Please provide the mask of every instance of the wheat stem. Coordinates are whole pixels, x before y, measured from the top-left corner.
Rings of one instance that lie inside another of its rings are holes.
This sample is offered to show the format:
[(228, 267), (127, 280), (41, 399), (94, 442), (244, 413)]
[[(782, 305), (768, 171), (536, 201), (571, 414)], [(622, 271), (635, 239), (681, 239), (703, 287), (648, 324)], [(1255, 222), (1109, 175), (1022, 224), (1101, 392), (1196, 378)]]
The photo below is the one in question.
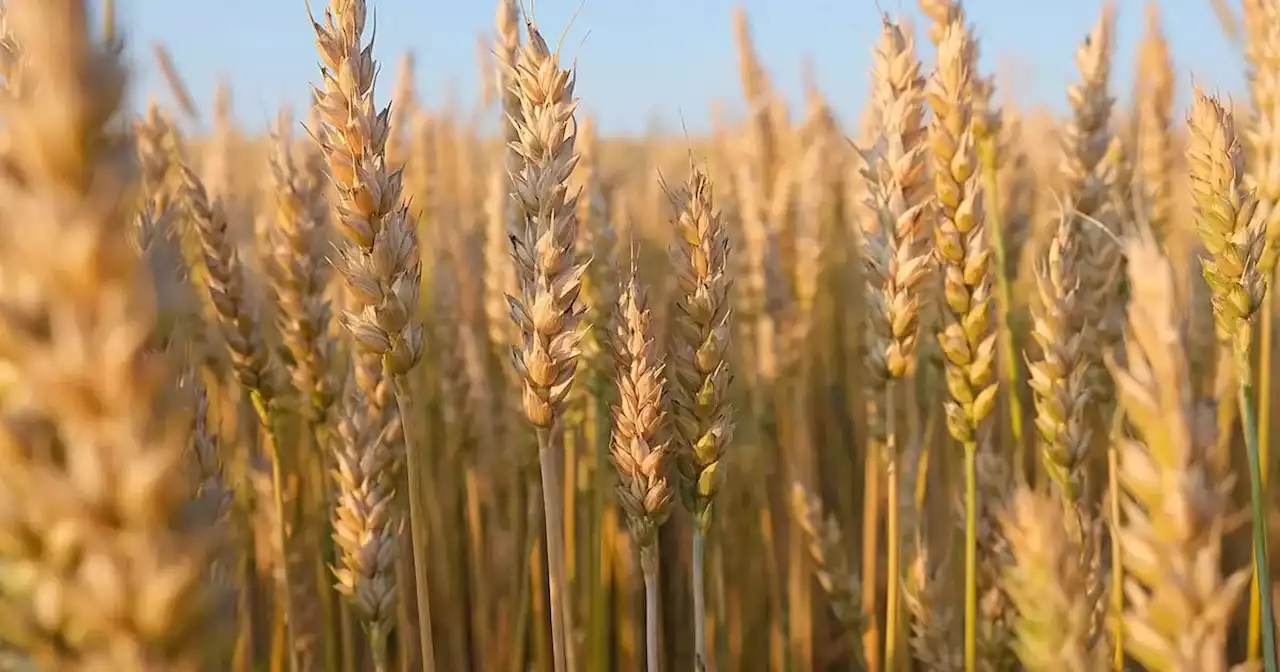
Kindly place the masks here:
[(695, 672), (704, 672), (709, 659), (706, 635), (706, 615), (704, 565), (705, 561), (705, 532), (701, 524), (694, 524), (692, 551), (692, 570), (693, 610), (695, 646)]
[(659, 601), (660, 589), (658, 578), (658, 547), (656, 541), (651, 548), (643, 549), (641, 560), (645, 590), (646, 669), (650, 672), (659, 672), (661, 667), (660, 662), (660, 632), (661, 624), (659, 608)]
[(265, 450), (271, 462), (273, 499), (273, 505), (278, 523), (276, 531), (282, 556), (279, 560), (281, 569), (281, 597), (286, 624), (286, 638), (285, 645), (288, 651), (289, 671), (296, 672), (300, 669), (296, 641), (297, 616), (293, 607), (293, 585), (289, 560), (288, 530), (291, 519), (286, 517), (286, 509), (284, 489), (284, 468), (278, 444), (276, 419), (262, 393), (258, 389), (250, 392), (253, 405), (264, 431)]
[(901, 550), (900, 511), (901, 507), (899, 491), (900, 477), (898, 470), (899, 457), (896, 432), (896, 386), (891, 380), (885, 392), (886, 399), (885, 414), (888, 462), (886, 471), (887, 479), (887, 583), (885, 637), (885, 671), (898, 672), (898, 641), (900, 620), (900, 579), (901, 575), (900, 558)]
[(548, 577), (554, 668), (555, 672), (568, 672), (567, 661), (565, 622), (564, 616), (566, 607), (564, 596), (566, 589), (563, 540), (564, 536), (563, 512), (556, 501), (556, 493), (560, 492), (560, 476), (552, 450), (553, 441), (550, 428), (539, 426), (537, 430), (538, 449), (542, 483), (542, 495), (546, 529), (546, 546), (548, 570)]
[(412, 430), (408, 425), (412, 412), (410, 401), (409, 381), (405, 375), (400, 374), (393, 377), (396, 400), (402, 422), (406, 470), (408, 476), (410, 520), (410, 535), (413, 545), (414, 580), (416, 595), (419, 636), (424, 671), (429, 672), (435, 670), (435, 660), (431, 613), (425, 550), (428, 546), (427, 528), (421, 499), (425, 482), (423, 473), (422, 456), (417, 449)]
[[(1111, 597), (1114, 616), (1112, 629), (1113, 665), (1114, 672), (1124, 672), (1125, 668), (1124, 628), (1123, 619), (1125, 605), (1123, 587), (1125, 579), (1120, 533), (1121, 529), (1121, 511), (1120, 498), (1123, 494), (1119, 484), (1119, 453), (1116, 447), (1116, 442), (1112, 441), (1107, 454), (1109, 501), (1109, 513), (1111, 532)], [(1116, 414), (1123, 418), (1123, 408), (1117, 408)]]
[(1253, 555), (1255, 582), (1258, 587), (1263, 656), (1266, 672), (1277, 671), (1274, 613), (1272, 609), (1272, 595), (1269, 571), (1267, 541), (1267, 510), (1263, 501), (1263, 477), (1261, 468), (1254, 386), (1251, 380), (1246, 379), (1241, 383), (1239, 401), (1249, 462), (1252, 515)]
[(974, 441), (964, 445), (965, 513), (966, 520), (964, 550), (965, 560), (964, 621), (964, 656), (966, 672), (972, 672), (977, 669), (977, 634), (978, 602), (977, 579), (977, 526), (978, 525), (976, 459), (978, 447)]

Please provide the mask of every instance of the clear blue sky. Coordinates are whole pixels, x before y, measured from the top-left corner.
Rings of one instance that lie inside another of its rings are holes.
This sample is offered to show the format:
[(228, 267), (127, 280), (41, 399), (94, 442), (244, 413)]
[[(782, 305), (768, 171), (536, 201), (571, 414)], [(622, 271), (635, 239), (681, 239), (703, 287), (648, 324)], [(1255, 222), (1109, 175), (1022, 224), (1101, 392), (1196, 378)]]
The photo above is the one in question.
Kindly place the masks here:
[[(677, 127), (682, 115), (692, 131), (707, 129), (710, 102), (721, 99), (735, 115), (741, 112), (731, 21), (732, 0), (537, 0), (534, 12), (550, 41), (579, 13), (567, 35), (565, 52), (579, 58), (579, 91), (585, 108), (597, 115), (603, 132), (641, 133), (651, 118), (663, 118), (668, 128)], [(135, 94), (139, 102), (154, 94), (163, 102), (170, 101), (149, 53), (153, 39), (166, 43), (202, 110), (207, 111), (217, 77), (226, 76), (233, 85), (236, 118), (251, 128), (264, 128), (282, 102), (301, 110), (311, 81), (317, 78), (316, 54), (303, 0), (118, 0), (139, 72)], [(797, 106), (801, 99), (801, 64), (811, 57), (820, 85), (844, 121), (853, 121), (865, 97), (871, 46), (878, 32), (877, 0), (737, 0), (747, 7), (758, 49), (775, 83)], [(1021, 105), (1065, 109), (1065, 87), (1074, 77), (1073, 51), (1097, 17), (1100, 5), (1092, 0), (966, 0), (965, 5), (982, 41), (983, 70), (991, 73), (999, 62), (1005, 94)], [(419, 92), (430, 105), (440, 105), (451, 90), (468, 107), (477, 97), (476, 36), (491, 34), (496, 0), (369, 0), (377, 16), (376, 56), (384, 63), (379, 100), (386, 101), (400, 53), (410, 49), (417, 55)], [(1240, 95), (1243, 79), (1242, 58), (1221, 32), (1207, 0), (1162, 0), (1163, 23), (1173, 48), (1180, 102), (1185, 99), (1192, 78), (1223, 93)], [(1120, 100), (1127, 100), (1132, 87), (1135, 49), (1143, 30), (1143, 0), (1119, 0), (1118, 67), (1112, 85)], [(920, 34), (927, 24), (911, 0), (881, 0), (878, 7), (910, 18)], [(327, 0), (313, 0), (320, 9)]]

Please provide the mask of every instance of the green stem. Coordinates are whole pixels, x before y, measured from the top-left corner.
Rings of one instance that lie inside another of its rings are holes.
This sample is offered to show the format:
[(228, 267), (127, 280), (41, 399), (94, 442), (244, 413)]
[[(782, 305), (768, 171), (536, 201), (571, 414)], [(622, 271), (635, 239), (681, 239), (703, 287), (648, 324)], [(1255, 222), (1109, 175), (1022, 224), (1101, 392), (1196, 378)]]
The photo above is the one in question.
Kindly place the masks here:
[(286, 514), (284, 487), (285, 480), (282, 456), (279, 448), (277, 431), (269, 403), (259, 390), (251, 390), (251, 400), (264, 430), (265, 440), (265, 449), (271, 462), (274, 506), (278, 524), (277, 537), (281, 555), (279, 559), (281, 570), (281, 597), (286, 624), (286, 646), (290, 671), (297, 672), (299, 668), (296, 633), (297, 621), (293, 607), (294, 595), (289, 558), (288, 529), (292, 521)]
[(966, 672), (974, 672), (977, 668), (977, 621), (978, 615), (977, 600), (977, 500), (976, 456), (977, 443), (969, 442), (964, 445), (964, 473), (966, 493), (965, 508), (966, 514), (965, 537), (965, 606), (964, 646), (965, 668)]
[(1240, 387), (1240, 407), (1249, 462), (1252, 512), (1253, 552), (1255, 582), (1259, 586), (1261, 629), (1265, 669), (1269, 672), (1277, 672), (1274, 614), (1272, 607), (1272, 595), (1268, 561), (1266, 509), (1263, 500), (1263, 486), (1258, 441), (1254, 393), (1252, 380), (1245, 378)]
[(694, 523), (692, 546), (692, 577), (693, 611), (695, 646), (695, 672), (704, 672), (709, 659), (706, 632), (705, 580), (704, 574), (705, 552), (705, 533), (702, 522), (699, 520)]
[(424, 480), (422, 470), (422, 457), (416, 448), (410, 424), (411, 412), (409, 405), (409, 383), (405, 375), (394, 376), (395, 397), (401, 419), (409, 490), (408, 495), (410, 514), (410, 537), (415, 550), (413, 557), (419, 636), (423, 668), (427, 672), (435, 670), (435, 659), (428, 585), (429, 578), (426, 564), (427, 530), (422, 501)]

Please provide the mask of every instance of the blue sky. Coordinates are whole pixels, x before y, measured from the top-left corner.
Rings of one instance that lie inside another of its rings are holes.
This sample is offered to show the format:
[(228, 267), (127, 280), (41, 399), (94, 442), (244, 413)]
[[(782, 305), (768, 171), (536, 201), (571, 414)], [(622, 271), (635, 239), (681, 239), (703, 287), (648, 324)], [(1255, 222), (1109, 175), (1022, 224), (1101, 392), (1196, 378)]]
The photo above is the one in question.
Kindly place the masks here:
[[(710, 103), (719, 99), (735, 117), (741, 110), (731, 23), (732, 0), (537, 0), (533, 10), (550, 41), (577, 15), (565, 40), (565, 53), (578, 56), (581, 104), (596, 115), (605, 133), (640, 133), (652, 118), (662, 118), (667, 128), (677, 128), (682, 117), (693, 132), (708, 128)], [(305, 104), (309, 83), (317, 78), (316, 56), (303, 0), (118, 0), (139, 76), (134, 94), (140, 102), (153, 95), (166, 104), (170, 100), (151, 59), (150, 44), (157, 39), (168, 47), (202, 110), (208, 110), (215, 82), (223, 75), (232, 83), (236, 118), (250, 128), (265, 128), (282, 102), (299, 109)], [(880, 8), (908, 17), (921, 32), (926, 22), (909, 0), (738, 0), (748, 10), (758, 50), (777, 86), (798, 106), (801, 99), (801, 67), (807, 57), (812, 62), (820, 85), (844, 121), (853, 121), (862, 104)], [(981, 39), (984, 72), (1001, 71), (1001, 93), (1021, 105), (1065, 109), (1065, 86), (1074, 78), (1073, 51), (1097, 17), (1100, 5), (1092, 0), (968, 0), (964, 3)], [(375, 54), (384, 64), (379, 100), (386, 101), (401, 52), (415, 52), (419, 91), (429, 105), (440, 105), (451, 96), (465, 107), (477, 100), (477, 36), (491, 34), (496, 0), (369, 0), (379, 21)], [(1180, 101), (1184, 101), (1192, 79), (1225, 94), (1241, 95), (1243, 79), (1242, 57), (1221, 32), (1207, 0), (1162, 0), (1162, 20), (1173, 49)], [(1134, 79), (1134, 52), (1143, 30), (1143, 0), (1119, 0), (1118, 67), (1112, 86), (1119, 99), (1127, 101)], [(312, 0), (319, 9), (327, 0)]]

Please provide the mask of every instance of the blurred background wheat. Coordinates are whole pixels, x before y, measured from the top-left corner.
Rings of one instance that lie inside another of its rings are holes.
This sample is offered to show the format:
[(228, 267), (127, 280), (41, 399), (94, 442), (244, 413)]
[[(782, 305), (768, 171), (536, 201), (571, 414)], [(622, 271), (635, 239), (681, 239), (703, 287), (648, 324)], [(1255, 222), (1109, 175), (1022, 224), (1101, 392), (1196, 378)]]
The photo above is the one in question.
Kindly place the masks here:
[(1271, 553), (1280, 532), (1272, 490), (1274, 279), (1280, 243), (1280, 0), (1040, 5), (932, 0), (901, 7), (780, 6), (479, 2), (433, 14), (397, 1), (332, 0), (279, 5), (6, 0), (0, 10), (0, 670), (477, 671), (1176, 670), (1277, 669)]

